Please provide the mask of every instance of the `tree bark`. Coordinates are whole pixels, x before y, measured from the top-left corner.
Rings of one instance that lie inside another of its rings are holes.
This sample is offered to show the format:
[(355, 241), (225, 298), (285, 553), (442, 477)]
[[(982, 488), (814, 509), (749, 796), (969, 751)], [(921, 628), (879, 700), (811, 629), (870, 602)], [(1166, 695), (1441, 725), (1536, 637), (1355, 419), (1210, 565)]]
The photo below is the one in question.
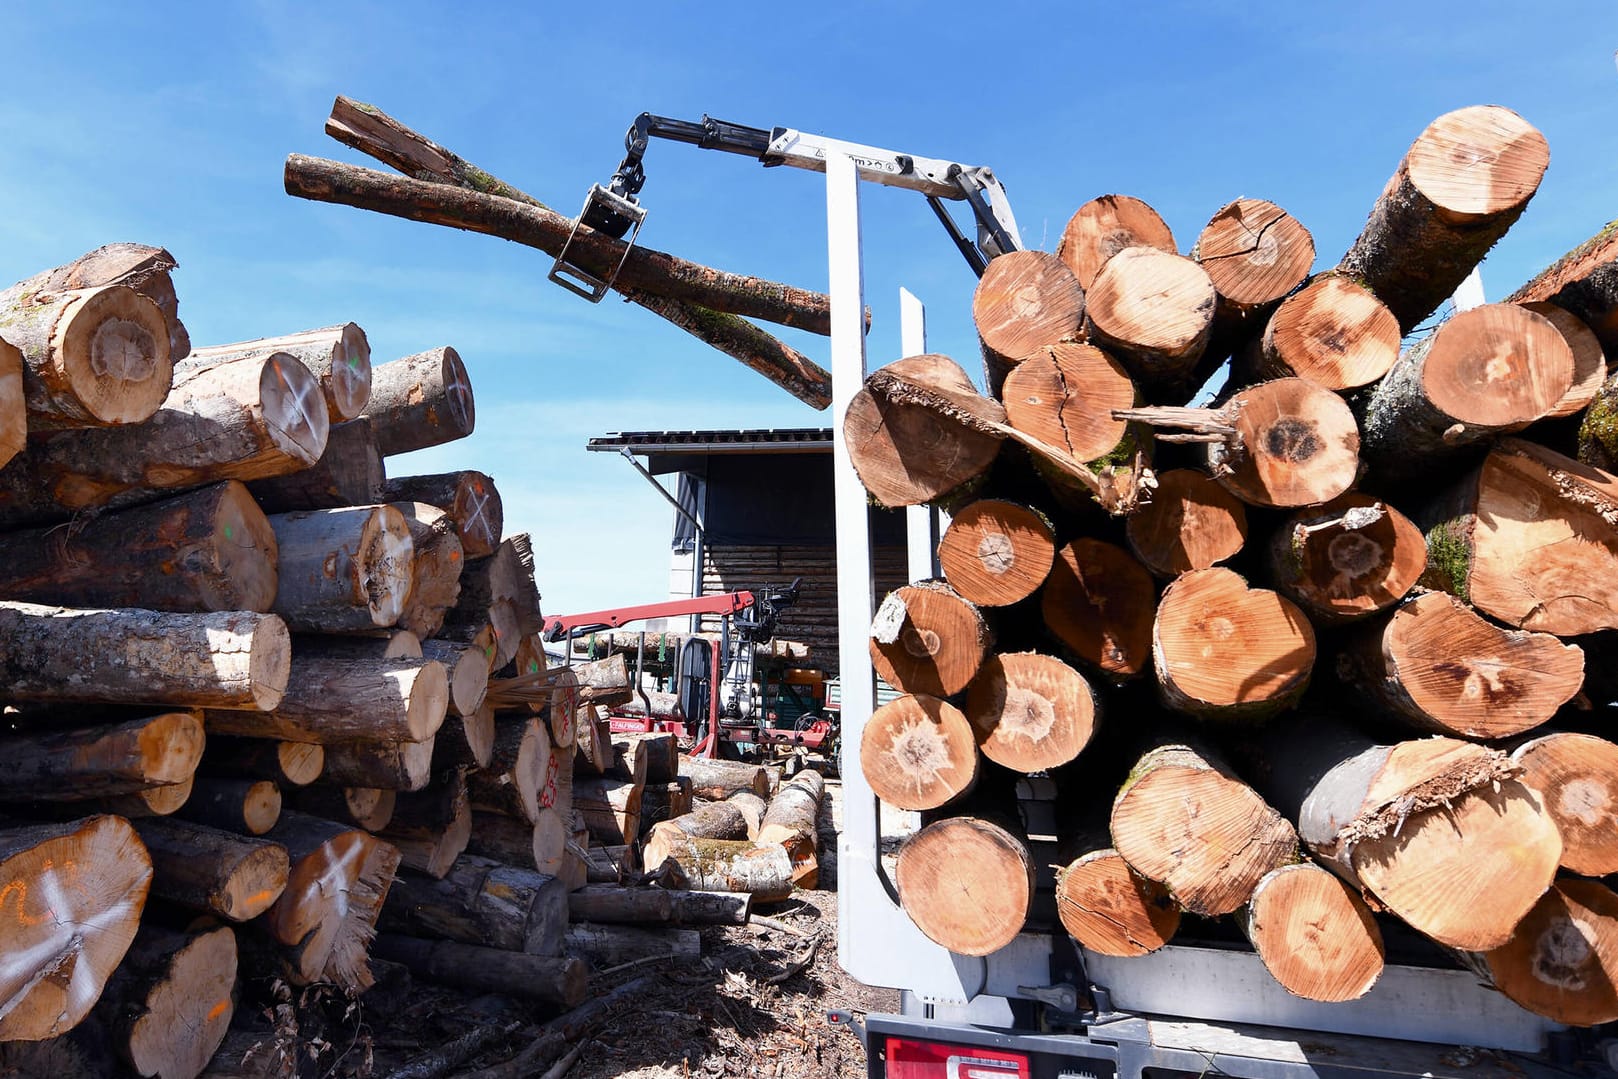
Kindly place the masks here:
[(0, 829), (0, 915), (10, 924), (0, 962), (0, 1040), (39, 1041), (68, 1031), (86, 1016), (135, 937), (152, 875), (150, 858), (127, 822), (113, 816), (96, 816), (69, 823), (33, 825)]
[(1561, 846), (1554, 824), (1530, 789), (1512, 777), (1516, 769), (1504, 753), (1442, 736), (1382, 746), (1326, 716), (1312, 715), (1307, 724), (1275, 726), (1253, 747), (1260, 757), (1252, 773), (1281, 811), (1299, 822), (1299, 837), (1323, 863), (1421, 932), (1448, 946), (1480, 952), (1502, 945), (1547, 887), (1557, 868)]
[(642, 929), (631, 926), (576, 923), (569, 926), (564, 943), (566, 954), (578, 956), (600, 966), (614, 966), (644, 959), (660, 958), (688, 962), (701, 959), (700, 931), (693, 929)]
[(503, 506), (499, 493), (492, 480), (484, 473), (466, 470), (443, 474), (390, 478), (384, 484), (384, 499), (389, 502), (413, 501), (434, 505), (451, 514), (466, 558), (486, 557), (493, 554), (501, 542), (503, 523)]
[(1397, 316), (1401, 334), (1407, 334), (1439, 308), (1521, 214), (1537, 188), (1550, 157), (1542, 134), (1512, 111), (1499, 106), (1471, 106), (1440, 116), (1417, 137), (1378, 199), (1364, 229), (1339, 264), (1338, 271), (1367, 285)]
[(191, 712), (168, 712), (120, 722), (101, 722), (94, 710), (74, 710), (68, 714), (71, 726), (52, 725), (0, 732), (0, 754), (5, 760), (4, 776), (0, 776), (0, 801), (11, 802), (34, 800), (68, 802), (123, 794), (190, 780), (197, 767), (203, 752), (203, 727), (200, 717)]
[(691, 837), (731, 840), (750, 839), (748, 823), (741, 809), (730, 802), (721, 800), (705, 802), (695, 805), (690, 812), (658, 822), (651, 830), (654, 835), (659, 830), (675, 829)]
[(1156, 586), (1149, 572), (1122, 548), (1083, 536), (1058, 549), (1053, 567), (1041, 594), (1041, 611), (1046, 628), (1076, 657), (1111, 679), (1122, 680), (1136, 676), (1149, 664), (1153, 621), (1156, 604)]
[(318, 460), (305, 469), (285, 475), (252, 481), (249, 488), (266, 513), (277, 513), (377, 504), (381, 499), (383, 485), (386, 481), (384, 464), (369, 422), (361, 418), (330, 425), (325, 447)]
[(1549, 732), (1524, 740), (1511, 751), (1511, 760), (1521, 768), (1521, 782), (1539, 795), (1546, 813), (1552, 818), (1562, 839), (1561, 867), (1582, 876), (1601, 877), (1618, 871), (1618, 820), (1612, 809), (1618, 805), (1618, 747), (1606, 739), (1587, 734), (1568, 732)]
[[(424, 641), (435, 636), (442, 627), (447, 612), (454, 608), (461, 592), (462, 573), (465, 563), (453, 516), (438, 507), (419, 502), (394, 502), (389, 506), (401, 515), (409, 529), (413, 552), (409, 587), (397, 624)], [(474, 665), (482, 667), (482, 686), (486, 689), (488, 674), (487, 664), (480, 656)], [(452, 711), (456, 706), (456, 696), (452, 691)], [(482, 688), (476, 692), (481, 701)]]
[(1429, 592), (1411, 598), (1388, 617), (1356, 633), (1338, 654), (1339, 679), (1365, 693), (1383, 710), (1418, 730), (1474, 739), (1496, 739), (1519, 734), (1544, 724), (1577, 693), (1584, 679), (1585, 656), (1579, 647), (1564, 645), (1553, 635), (1504, 629), (1482, 618), (1466, 605), (1445, 593)]
[(567, 893), (558, 879), (528, 869), (506, 866), (471, 855), (463, 855), (442, 881), (408, 872), (399, 875), (384, 907), (380, 924), (386, 931), (428, 936), (534, 955), (559, 955), (567, 920)]
[(1067, 265), (1055, 255), (1035, 250), (1011, 251), (990, 261), (975, 289), (972, 307), (973, 317), (983, 349), (986, 387), (991, 396), (999, 397), (1006, 377), (1022, 361), (1042, 349), (1082, 336), (1085, 312), (1085, 291)]
[(765, 799), (772, 793), (771, 769), (761, 766), (716, 759), (692, 757), (681, 755), (679, 759), (679, 774), (692, 778), (694, 796), (714, 799), (726, 797), (736, 791), (749, 790)]
[(758, 846), (779, 845), (788, 852), (792, 863), (792, 881), (797, 887), (814, 889), (819, 881), (818, 836), (818, 820), (825, 789), (824, 778), (816, 771), (804, 768), (778, 789), (763, 818), (754, 841)]
[(632, 780), (628, 781), (610, 778), (577, 777), (573, 787), (573, 804), (583, 817), (594, 842), (612, 845), (634, 843), (640, 833), (641, 803), (644, 783)]
[(448, 675), (450, 713), (467, 721), (464, 739), (472, 756), (470, 762), (482, 767), (487, 766), (493, 738), (492, 712), (487, 713), (488, 724), (470, 722), (481, 718), (489, 677), (486, 658), (467, 644), (424, 638), (420, 641), (424, 657), (444, 664)]
[(647, 871), (655, 871), (671, 860), (678, 864), (693, 889), (749, 894), (755, 902), (770, 902), (789, 898), (793, 890), (793, 861), (786, 849), (780, 846), (757, 846), (746, 840), (699, 839), (674, 828), (653, 832), (642, 851)]
[(860, 749), (860, 766), (872, 790), (883, 802), (905, 810), (935, 809), (957, 799), (972, 789), (977, 777), (979, 756), (974, 731), (965, 714), (948, 702), (935, 697), (906, 694), (876, 709), (863, 728)]
[(1609, 887), (1592, 880), (1564, 879), (1554, 882), (1518, 926), (1511, 939), (1497, 949), (1468, 958), (1468, 965), (1486, 976), (1495, 988), (1522, 1008), (1564, 1024), (1585, 1027), (1618, 1020), (1618, 898)]
[(133, 820), (172, 815), (188, 801), (192, 790), (193, 780), (187, 779), (178, 783), (146, 788), (122, 795), (110, 795), (72, 806), (70, 812), (93, 811), (106, 812)]
[(154, 302), (162, 312), (167, 324), (171, 359), (176, 363), (189, 354), (191, 347), (188, 332), (178, 317), (178, 301), (170, 273), (179, 266), (172, 255), (164, 249), (131, 243), (115, 243), (105, 245), (43, 275), (43, 288), (48, 291), (88, 289), (114, 285), (127, 286)]
[(150, 894), (192, 910), (215, 915), (231, 922), (244, 923), (267, 911), (281, 895), (288, 883), (290, 866), (287, 850), (276, 842), (241, 835), (169, 816), (138, 820), (132, 824), (150, 856), (154, 870)]
[(279, 584), (273, 609), (296, 631), (322, 633), (357, 632), (396, 625), (410, 594), (415, 553), (405, 517), (390, 505), (377, 505), (270, 515), (279, 550)]
[(371, 392), (371, 352), (367, 337), (359, 325), (349, 323), (249, 341), (194, 349), (178, 368), (190, 370), (250, 357), (261, 359), (279, 352), (291, 355), (306, 367), (319, 383), (333, 425), (353, 420), (364, 414)]
[(473, 825), (472, 812), (463, 771), (457, 767), (420, 792), (399, 794), (390, 820), (377, 834), (400, 851), (402, 866), (439, 879), (443, 878), (467, 847)]
[(21, 352), (24, 365), (23, 383), (30, 425), (56, 428), (138, 424), (152, 417), (171, 388), (173, 373), (168, 324), (155, 302), (124, 285), (65, 289), (52, 287), (50, 277), (57, 271), (47, 271), (0, 292), (0, 336)]
[(873, 665), (884, 680), (902, 692), (947, 697), (962, 691), (982, 667), (991, 637), (988, 626), (977, 608), (943, 583), (934, 581), (904, 586), (887, 595), (873, 622), (869, 648)]
[(1205, 916), (1233, 913), (1250, 899), (1259, 881), (1272, 870), (1298, 859), (1298, 837), (1292, 826), (1221, 760), (1205, 748), (1165, 741), (1151, 748), (1137, 760), (1111, 809), (1110, 829), (1115, 849), (1139, 875), (1162, 884), (1187, 911)]
[(1310, 1000), (1332, 1003), (1358, 999), (1370, 991), (1382, 973), (1385, 955), (1381, 932), (1363, 900), (1339, 878), (1312, 863), (1304, 862), (1277, 868), (1260, 880), (1238, 921), (1266, 969), (1291, 994)]
[(622, 924), (659, 923), (740, 925), (748, 922), (753, 897), (746, 892), (674, 891), (659, 888), (593, 884), (573, 891), (567, 899), (573, 920)]
[(644, 780), (650, 783), (670, 783), (678, 780), (680, 763), (678, 742), (673, 734), (655, 732), (646, 734), (630, 734), (614, 736), (613, 743), (615, 755), (620, 744), (624, 747), (623, 755), (632, 773), (640, 773), (638, 761), (645, 759)]
[(1123, 249), (1104, 264), (1086, 295), (1086, 330), (1089, 340), (1115, 357), (1135, 382), (1155, 400), (1173, 398), (1186, 401), (1197, 387), (1191, 383), (1210, 338), (1217, 295), (1207, 271), (1190, 259), (1148, 246)]
[(209, 733), (201, 769), (206, 774), (264, 779), (295, 787), (308, 785), (320, 776), (324, 768), (324, 748), (317, 744), (254, 738), (239, 738)]
[(275, 615), (246, 612), (162, 613), (136, 609), (79, 610), (0, 601), (0, 682), (9, 701), (149, 704), (152, 700), (185, 707), (273, 708), (281, 703), (291, 667), (289, 638), (284, 623)]
[(1415, 585), (1426, 569), (1426, 544), (1421, 529), (1389, 504), (1351, 491), (1326, 504), (1296, 512), (1274, 533), (1266, 553), (1271, 583), (1319, 623), (1332, 624), (1364, 618), (1399, 602)]
[(1069, 220), (1057, 245), (1056, 254), (1070, 267), (1083, 289), (1090, 289), (1101, 270), (1114, 255), (1129, 247), (1148, 247), (1170, 254), (1178, 252), (1171, 230), (1152, 207), (1137, 198), (1114, 194), (1095, 198), (1081, 206)]
[(960, 955), (988, 955), (1009, 944), (1023, 928), (1034, 891), (1034, 865), (1025, 840), (989, 820), (964, 815), (933, 822), (908, 838), (899, 851), (896, 878), (902, 908), (926, 937)]
[(285, 890), (265, 915), (261, 925), (285, 950), (290, 974), (299, 985), (328, 980), (348, 989), (364, 990), (374, 981), (366, 960), (382, 901), (397, 884), (398, 853), (391, 846), (357, 829), (295, 813), (287, 813), (266, 838), (286, 847), (291, 865)]
[(194, 932), (179, 932), (148, 923), (142, 925), (123, 964), (112, 976), (97, 1009), (108, 1018), (117, 1052), (138, 1076), (199, 1076), (223, 1041), (234, 1013), (237, 969), (237, 943), (234, 931), (224, 926)]
[(1565, 339), (1547, 319), (1515, 304), (1489, 304), (1459, 313), (1405, 353), (1363, 402), (1362, 452), (1370, 464), (1388, 477), (1407, 477), (1430, 470), (1436, 462), (1455, 458), (1467, 445), (1522, 428), (1549, 414), (1573, 385), (1574, 357)]
[(439, 445), (470, 436), (475, 426), (475, 408), (471, 383), (464, 364), (453, 347), (443, 346), (379, 365), (373, 370), (370, 400), (365, 413), (384, 458)]
[(268, 779), (259, 779), (202, 776), (194, 778), (192, 794), (175, 814), (182, 819), (223, 830), (250, 836), (260, 836), (271, 830), (279, 819), (283, 804), (282, 794), (276, 783)]
[(287, 806), (299, 812), (358, 827), (374, 834), (386, 828), (392, 819), (399, 795), (397, 790), (363, 787), (338, 787), (321, 783), (288, 793)]
[(1302, 378), (1330, 390), (1341, 392), (1369, 385), (1383, 377), (1399, 357), (1401, 334), (1396, 317), (1369, 289), (1338, 272), (1320, 275), (1281, 302), (1263, 328), (1263, 333), (1233, 356), (1231, 384), (1241, 386), (1290, 377)]
[(1244, 504), (1205, 472), (1197, 469), (1173, 469), (1159, 474), (1150, 500), (1124, 521), (1130, 551), (1157, 576), (1172, 578), (1188, 571), (1209, 568), (1238, 554), (1247, 540), (1247, 518)]
[(533, 824), (539, 816), (541, 794), (545, 789), (549, 771), (551, 742), (546, 726), (536, 717), (518, 718), (497, 716), (495, 737), (491, 765), (467, 776), (470, 799), (473, 808), (512, 816)]
[(417, 975), (439, 983), (478, 993), (491, 993), (549, 1002), (572, 1008), (584, 1000), (589, 986), (589, 967), (578, 959), (544, 956), (442, 940), (436, 941), (385, 933), (378, 936), (373, 947), (374, 954), (391, 961), (402, 963)]
[(1421, 516), (1427, 529), (1428, 569), (1421, 583), (1453, 593), (1487, 615), (1514, 627), (1569, 636), (1618, 626), (1618, 480), (1533, 443), (1507, 438), (1496, 445), (1479, 469)]
[[(738, 316), (620, 286), (619, 290), (628, 298), (781, 385), (814, 407), (824, 409), (829, 403), (829, 375), (802, 355)], [(361, 106), (339, 95), (327, 124), (326, 132), (339, 141), (388, 164), (417, 180), (434, 181), (489, 193), (548, 210), (544, 204), (485, 173), (370, 106)]]
[(1304, 693), (1316, 658), (1315, 632), (1307, 619), (1293, 603), (1272, 591), (1252, 588), (1235, 572), (1218, 567), (1185, 574), (1169, 585), (1160, 600), (1152, 633), (1152, 651), (1161, 700), (1173, 710), (1201, 718), (1230, 720), (1263, 718), (1288, 708)]
[(951, 587), (965, 599), (980, 606), (1004, 606), (1021, 601), (1034, 593), (1048, 576), (1055, 557), (1055, 537), (1053, 524), (1040, 512), (1015, 503), (993, 499), (981, 499), (971, 503), (954, 516), (938, 547), (938, 561)]
[(161, 408), (145, 422), (112, 428), (63, 432), (36, 445), (0, 472), (0, 523), (8, 528), (65, 520), (87, 510), (128, 506), (162, 497), (163, 493), (234, 479), (245, 481), (290, 473), (310, 466), (324, 450), (329, 422), (313, 376), (292, 358), (280, 354), (265, 361), (239, 361), (178, 378)]
[(358, 788), (375, 788), (398, 791), (416, 791), (425, 788), (430, 781), (433, 756), (433, 741), (431, 737), (424, 742), (387, 742), (361, 741), (332, 743), (325, 746), (325, 768), (322, 777), (331, 783)]
[(229, 481), (157, 503), (83, 519), (66, 527), (56, 526), (0, 534), (0, 593), (11, 599), (86, 607), (133, 607), (180, 612), (236, 610), (270, 611), (277, 585), (277, 545), (268, 521), (247, 490), (239, 482)]

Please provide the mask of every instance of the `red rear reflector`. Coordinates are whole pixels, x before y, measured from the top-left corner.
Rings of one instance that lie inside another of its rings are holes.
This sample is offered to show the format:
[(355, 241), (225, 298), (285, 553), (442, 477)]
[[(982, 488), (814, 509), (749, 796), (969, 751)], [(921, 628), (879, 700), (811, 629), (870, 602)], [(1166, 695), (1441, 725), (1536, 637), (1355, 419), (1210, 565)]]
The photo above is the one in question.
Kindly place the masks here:
[(921, 1041), (889, 1036), (886, 1041), (887, 1079), (1030, 1079), (1030, 1059), (1025, 1055), (980, 1047)]

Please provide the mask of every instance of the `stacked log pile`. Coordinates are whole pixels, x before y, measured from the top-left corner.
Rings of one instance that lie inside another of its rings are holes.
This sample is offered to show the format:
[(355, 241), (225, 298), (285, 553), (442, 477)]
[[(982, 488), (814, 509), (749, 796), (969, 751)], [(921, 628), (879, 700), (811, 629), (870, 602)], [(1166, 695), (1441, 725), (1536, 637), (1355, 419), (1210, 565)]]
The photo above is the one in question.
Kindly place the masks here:
[[(873, 373), (850, 407), (845, 428), (855, 471), (884, 506), (935, 504), (954, 514), (937, 553), (944, 577), (898, 589), (880, 605), (869, 639), (874, 670), (904, 694), (869, 718), (859, 749), (863, 772), (883, 801), (923, 813), (924, 826), (899, 852), (895, 877), (902, 906), (926, 936), (960, 954), (990, 954), (1030, 924), (1060, 925), (1085, 947), (1113, 956), (1143, 955), (1182, 935), (1244, 938), (1287, 991), (1320, 1001), (1354, 1000), (1373, 987), (1385, 963), (1384, 929), (1403, 922), (1428, 941), (1422, 962), (1462, 964), (1523, 1007), (1570, 1025), (1618, 1020), (1618, 897), (1600, 879), (1618, 867), (1618, 752), (1600, 716), (1618, 698), (1608, 673), (1618, 624), (1618, 483), (1608, 361), (1618, 343), (1618, 251), (1611, 226), (1503, 301), (1431, 319), (1527, 205), (1549, 160), (1544, 138), (1516, 113), (1491, 105), (1443, 115), (1417, 137), (1348, 253), (1318, 274), (1310, 232), (1275, 204), (1242, 198), (1218, 210), (1184, 255), (1150, 206), (1110, 195), (1079, 208), (1055, 253), (1014, 252), (991, 262), (973, 301), (990, 395), (943, 355), (908, 357)], [(1213, 375), (1209, 397), (1204, 408), (1186, 405)]]
[(373, 367), (365, 333), (352, 324), (193, 350), (179, 315), (166, 251), (120, 243), (0, 293), (0, 657), (6, 714), (0, 728), (0, 920), (13, 928), (0, 935), (0, 1063), (23, 1068), (106, 1044), (138, 1075), (199, 1075), (230, 1029), (245, 978), (360, 992), (392, 963), (424, 978), (573, 1005), (584, 998), (588, 966), (563, 954), (570, 888), (587, 883), (583, 856), (570, 854), (576, 682), (559, 678), (536, 700), (489, 693), (544, 657), (536, 642), (541, 616), (527, 536), (504, 536), (498, 489), (483, 473), (388, 477), (392, 456), (468, 436), (475, 422), (470, 382), (455, 349), (441, 347)]

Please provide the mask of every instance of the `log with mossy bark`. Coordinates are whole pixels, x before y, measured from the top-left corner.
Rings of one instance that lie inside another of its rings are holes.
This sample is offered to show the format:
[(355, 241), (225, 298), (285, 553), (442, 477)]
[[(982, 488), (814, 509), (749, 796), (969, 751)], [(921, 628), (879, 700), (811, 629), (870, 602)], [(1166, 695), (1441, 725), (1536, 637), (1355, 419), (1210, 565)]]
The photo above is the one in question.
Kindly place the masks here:
[(1399, 356), (1401, 335), (1396, 317), (1369, 289), (1341, 273), (1321, 274), (1280, 303), (1259, 333), (1232, 356), (1231, 384), (1239, 386), (1298, 376), (1330, 390), (1342, 392), (1373, 384), (1387, 373)]
[(1310, 1000), (1332, 1003), (1359, 999), (1371, 990), (1384, 970), (1385, 952), (1381, 932), (1364, 900), (1340, 878), (1311, 862), (1301, 862), (1277, 868), (1261, 879), (1237, 920), (1266, 969), (1289, 993)]
[(170, 816), (140, 819), (132, 822), (153, 863), (152, 895), (192, 910), (241, 924), (265, 912), (278, 899), (287, 885), (290, 865), (286, 849), (274, 841), (251, 837)]
[(1125, 531), (1129, 546), (1136, 558), (1157, 576), (1172, 578), (1188, 571), (1208, 568), (1234, 557), (1246, 544), (1248, 525), (1244, 503), (1201, 469), (1179, 468), (1160, 473), (1149, 500), (1125, 520)]
[(1510, 626), (1568, 636), (1618, 627), (1618, 479), (1531, 442), (1505, 438), (1495, 445), (1480, 467), (1416, 516), (1427, 532), (1428, 568), (1420, 583), (1455, 594), (1484, 614)]
[(0, 471), (0, 523), (9, 528), (67, 520), (85, 511), (133, 505), (160, 498), (163, 494), (232, 479), (247, 481), (297, 471), (317, 461), (325, 447), (330, 422), (313, 376), (293, 358), (279, 354), (263, 361), (243, 360), (178, 377), (161, 407), (145, 422), (116, 427), (62, 432), (35, 445)]
[(869, 652), (879, 676), (902, 692), (948, 697), (963, 690), (980, 669), (992, 640), (990, 629), (978, 608), (941, 581), (927, 581), (901, 587), (888, 595), (877, 611), (870, 632)]
[(1402, 333), (1408, 334), (1447, 300), (1521, 214), (1536, 191), (1550, 158), (1544, 135), (1512, 110), (1493, 105), (1465, 107), (1438, 117), (1417, 136), (1375, 204), (1364, 229), (1340, 262), (1337, 270), (1369, 287), (1396, 315)]
[(325, 447), (318, 460), (307, 468), (286, 475), (251, 481), (248, 488), (267, 514), (374, 504), (382, 499), (382, 488), (386, 480), (384, 463), (368, 420), (359, 418), (330, 425)]
[(35, 716), (28, 713), (8, 715), (10, 730), (0, 731), (0, 754), (7, 764), (0, 780), (0, 801), (11, 803), (33, 801), (71, 802), (127, 794), (150, 788), (185, 782), (193, 776), (203, 753), (203, 724), (199, 714), (191, 712), (162, 712), (123, 720), (103, 709), (77, 707)]
[(793, 859), (781, 845), (758, 845), (746, 840), (705, 839), (692, 836), (676, 828), (665, 828), (660, 825), (647, 840), (642, 855), (648, 872), (655, 872), (671, 861), (680, 868), (692, 889), (749, 894), (755, 902), (775, 902), (790, 897), (793, 890)]
[(363, 330), (353, 322), (249, 341), (195, 348), (180, 366), (181, 370), (204, 367), (250, 356), (261, 357), (281, 352), (292, 355), (317, 378), (333, 424), (355, 419), (364, 414), (371, 392), (371, 356), (369, 342)]
[(201, 1073), (225, 1037), (235, 1011), (238, 966), (237, 937), (227, 925), (180, 931), (149, 922), (143, 924), (122, 964), (109, 980), (97, 1010), (105, 1019), (115, 1050), (137, 1076), (195, 1076)]
[(1027, 357), (1057, 343), (1078, 338), (1084, 330), (1085, 292), (1070, 268), (1056, 255), (1034, 250), (1010, 251), (990, 261), (975, 289), (972, 305), (973, 319), (983, 348), (986, 389), (997, 398), (1007, 374)]
[[(805, 356), (736, 315), (639, 290), (618, 287), (627, 298), (798, 395), (813, 407), (824, 408), (829, 402), (829, 376)], [(408, 128), (376, 108), (338, 96), (326, 126), (328, 135), (381, 161), (418, 180), (443, 183), (500, 196), (544, 210), (550, 209), (533, 197), (500, 181)]]
[(1083, 536), (1058, 549), (1053, 568), (1040, 595), (1041, 613), (1046, 628), (1077, 658), (1109, 679), (1124, 680), (1138, 676), (1150, 664), (1152, 624), (1156, 606), (1156, 585), (1145, 567), (1121, 547)]
[(1322, 625), (1365, 618), (1400, 601), (1415, 585), (1426, 569), (1426, 544), (1421, 530), (1389, 503), (1351, 491), (1323, 505), (1301, 510), (1288, 517), (1272, 536), (1266, 552), (1270, 583)]
[(1273, 726), (1247, 745), (1253, 756), (1249, 773), (1273, 804), (1298, 824), (1299, 836), (1317, 858), (1382, 906), (1438, 942), (1468, 950), (1485, 950), (1502, 945), (1550, 884), (1558, 864), (1562, 841), (1538, 797), (1515, 777), (1517, 767), (1500, 751), (1442, 736), (1381, 745), (1339, 720), (1317, 713)]
[(1505, 629), (1485, 619), (1451, 595), (1429, 591), (1409, 599), (1387, 617), (1356, 632), (1339, 651), (1336, 670), (1341, 681), (1363, 692), (1382, 710), (1419, 730), (1475, 739), (1497, 739), (1523, 733), (1546, 722), (1578, 693), (1584, 679), (1585, 657), (1578, 646), (1566, 645), (1550, 634)]
[(444, 878), (436, 879), (409, 871), (399, 874), (383, 908), (380, 924), (384, 930), (424, 937), (434, 937), (538, 955), (558, 955), (567, 921), (568, 897), (561, 881), (531, 869), (508, 866), (471, 855), (463, 855)]
[(63, 824), (0, 825), (0, 894), (8, 897), (0, 912), (9, 922), (0, 977), (0, 1041), (36, 1041), (60, 1035), (78, 1024), (88, 1013), (134, 940), (152, 876), (151, 860), (127, 821), (103, 814)]

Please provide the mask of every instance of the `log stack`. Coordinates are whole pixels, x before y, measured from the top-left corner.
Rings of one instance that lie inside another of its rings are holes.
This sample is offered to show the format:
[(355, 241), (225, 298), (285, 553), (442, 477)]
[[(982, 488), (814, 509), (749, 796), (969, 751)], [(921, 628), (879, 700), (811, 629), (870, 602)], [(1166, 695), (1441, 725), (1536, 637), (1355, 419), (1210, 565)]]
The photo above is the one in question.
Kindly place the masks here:
[[(852, 463), (871, 495), (886, 506), (935, 504), (954, 517), (936, 552), (945, 577), (900, 588), (882, 603), (869, 633), (873, 669), (902, 694), (869, 717), (858, 752), (865, 776), (885, 803), (923, 813), (923, 827), (903, 844), (895, 874), (901, 904), (925, 935), (956, 953), (986, 955), (1055, 917), (1082, 946), (1113, 956), (1143, 955), (1190, 931), (1247, 943), (1286, 990), (1317, 1001), (1350, 1001), (1371, 989), (1385, 963), (1384, 929), (1426, 939), (1421, 961), (1467, 968), (1524, 1008), (1575, 1026), (1616, 1020), (1618, 898), (1600, 879), (1618, 867), (1618, 751), (1600, 715), (1618, 699), (1609, 671), (1618, 624), (1618, 438), (1610, 438), (1618, 274), (1611, 226), (1503, 301), (1428, 321), (1527, 205), (1549, 160), (1544, 138), (1515, 112), (1491, 105), (1445, 114), (1418, 135), (1349, 251), (1316, 274), (1308, 230), (1274, 204), (1245, 198), (1220, 209), (1183, 257), (1165, 223), (1140, 200), (1111, 194), (1078, 209), (1053, 259), (1020, 254), (992, 262), (974, 303), (988, 394), (947, 356), (912, 357), (876, 371), (853, 400), (845, 426)], [(686, 830), (724, 825), (710, 806)]]

